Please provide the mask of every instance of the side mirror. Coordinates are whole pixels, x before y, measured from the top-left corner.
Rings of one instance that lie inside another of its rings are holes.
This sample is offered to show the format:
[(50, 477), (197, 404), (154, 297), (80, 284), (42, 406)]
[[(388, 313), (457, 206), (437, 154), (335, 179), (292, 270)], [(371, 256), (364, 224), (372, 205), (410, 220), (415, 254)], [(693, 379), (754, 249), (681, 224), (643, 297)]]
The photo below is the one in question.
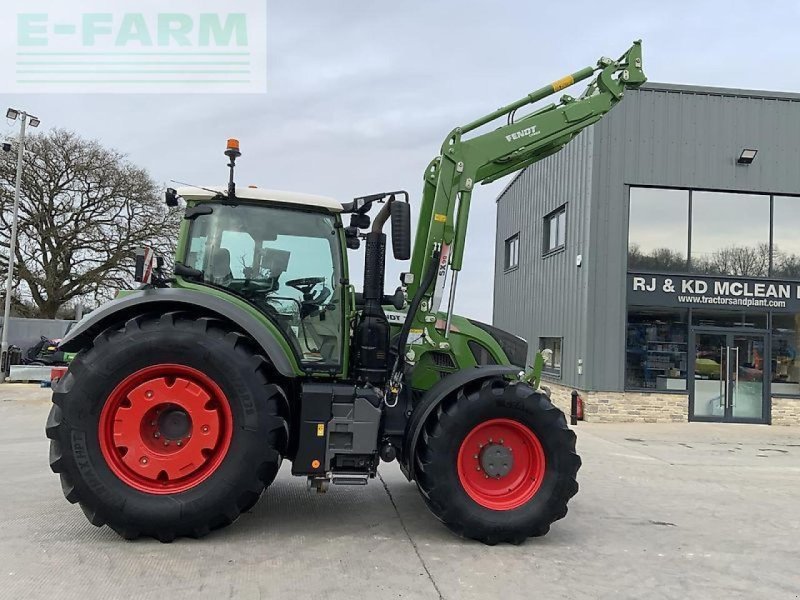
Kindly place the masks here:
[(187, 207), (184, 214), (184, 220), (193, 220), (200, 216), (205, 216), (213, 214), (214, 211), (212, 206), (205, 204), (200, 203), (194, 206)]
[(179, 205), (178, 199), (181, 197), (178, 194), (177, 190), (172, 188), (168, 188), (165, 193), (165, 202), (168, 207), (173, 208)]
[(371, 223), (371, 217), (367, 214), (356, 213), (351, 215), (350, 226), (359, 229), (366, 229), (370, 227)]
[(357, 250), (360, 248), (361, 244), (359, 237), (359, 231), (357, 227), (351, 226), (344, 229), (346, 241), (346, 245), (348, 249)]
[(406, 202), (396, 200), (391, 203), (391, 232), (393, 251), (394, 256), (396, 260), (409, 260), (411, 253), (411, 217), (410, 204)]

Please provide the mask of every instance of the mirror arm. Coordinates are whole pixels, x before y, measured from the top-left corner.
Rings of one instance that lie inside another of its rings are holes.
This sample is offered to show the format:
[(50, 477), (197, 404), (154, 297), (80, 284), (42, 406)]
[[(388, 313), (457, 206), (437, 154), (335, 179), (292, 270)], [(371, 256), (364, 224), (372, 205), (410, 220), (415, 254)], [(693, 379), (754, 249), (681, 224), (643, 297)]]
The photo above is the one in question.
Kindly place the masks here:
[(189, 279), (198, 279), (202, 280), (204, 276), (203, 271), (189, 267), (181, 262), (176, 262), (174, 266), (174, 275)]

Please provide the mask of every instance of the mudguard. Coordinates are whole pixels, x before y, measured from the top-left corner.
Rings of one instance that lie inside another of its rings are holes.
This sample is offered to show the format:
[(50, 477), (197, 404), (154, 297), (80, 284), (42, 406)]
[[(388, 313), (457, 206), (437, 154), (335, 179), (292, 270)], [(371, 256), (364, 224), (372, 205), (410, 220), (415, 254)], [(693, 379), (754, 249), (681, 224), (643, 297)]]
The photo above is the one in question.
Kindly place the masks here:
[(419, 438), (426, 421), (440, 403), (449, 395), (470, 382), (500, 376), (517, 375), (521, 368), (507, 365), (490, 365), (465, 369), (452, 374), (440, 380), (427, 391), (414, 409), (407, 427), (403, 447), (403, 460), (400, 468), (409, 480), (415, 480), (415, 464), (414, 455)]
[(295, 377), (298, 373), (297, 366), (293, 365), (287, 353), (273, 333), (254, 317), (235, 305), (213, 295), (179, 288), (168, 288), (151, 290), (139, 290), (105, 304), (85, 317), (68, 334), (59, 345), (59, 349), (68, 352), (78, 352), (101, 332), (117, 323), (123, 322), (142, 312), (167, 312), (172, 310), (193, 309), (199, 308), (228, 320), (238, 326), (258, 343), (279, 373), (287, 377)]

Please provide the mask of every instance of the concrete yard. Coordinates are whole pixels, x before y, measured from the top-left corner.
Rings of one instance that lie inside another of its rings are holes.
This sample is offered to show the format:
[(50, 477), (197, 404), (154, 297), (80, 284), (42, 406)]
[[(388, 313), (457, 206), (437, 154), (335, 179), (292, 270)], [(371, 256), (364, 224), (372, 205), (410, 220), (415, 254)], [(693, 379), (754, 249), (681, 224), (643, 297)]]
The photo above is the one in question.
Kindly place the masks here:
[(98, 529), (88, 523), (79, 508), (64, 501), (57, 477), (48, 468), (48, 444), (43, 431), (49, 404), (48, 390), (8, 383), (0, 388), (0, 599), (97, 599), (259, 598), (402, 599), (629, 598), (785, 599), (800, 597), (800, 430), (765, 426), (688, 424), (670, 425), (578, 425), (579, 447), (584, 465), (579, 475), (581, 490), (573, 500), (567, 518), (555, 524), (549, 535), (518, 546), (489, 547), (454, 537), (427, 512), (414, 485), (405, 481), (396, 465), (383, 465), (380, 478), (365, 488), (332, 488), (326, 496), (307, 493), (304, 480), (290, 477), (287, 466), (256, 507), (231, 526), (200, 540), (180, 540), (166, 545), (149, 539), (126, 543), (108, 528)]

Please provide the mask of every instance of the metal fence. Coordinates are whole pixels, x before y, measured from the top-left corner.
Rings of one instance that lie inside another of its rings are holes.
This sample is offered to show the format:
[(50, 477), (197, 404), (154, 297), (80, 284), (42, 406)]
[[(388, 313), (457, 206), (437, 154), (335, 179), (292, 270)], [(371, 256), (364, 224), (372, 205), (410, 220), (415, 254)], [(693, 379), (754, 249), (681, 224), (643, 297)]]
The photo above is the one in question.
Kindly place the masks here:
[[(24, 318), (12, 318), (9, 319), (8, 341), (10, 345), (21, 347), (23, 354), (31, 347), (38, 343), (43, 335), (50, 339), (58, 339), (63, 337), (68, 327), (73, 321), (65, 320), (34, 319)], [(2, 317), (0, 317), (0, 335), (4, 326)]]

